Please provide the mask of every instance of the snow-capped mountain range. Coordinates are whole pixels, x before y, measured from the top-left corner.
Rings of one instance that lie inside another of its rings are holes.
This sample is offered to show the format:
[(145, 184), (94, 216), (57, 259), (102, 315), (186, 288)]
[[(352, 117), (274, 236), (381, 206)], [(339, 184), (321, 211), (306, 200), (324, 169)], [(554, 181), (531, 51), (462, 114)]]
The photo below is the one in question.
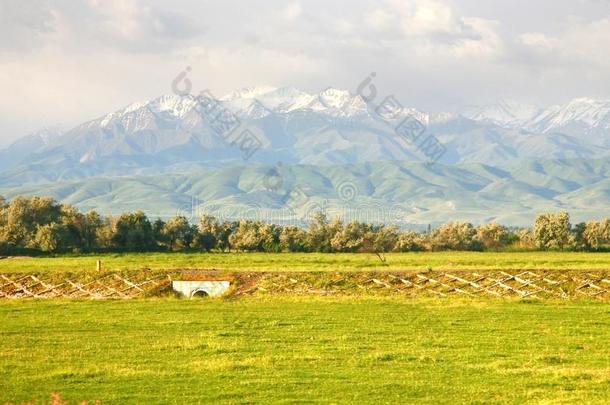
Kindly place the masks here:
[(411, 108), (392, 106), (391, 118), (379, 114), (378, 103), (367, 103), (362, 97), (343, 90), (329, 88), (313, 95), (295, 88), (252, 87), (239, 90), (219, 98), (217, 102), (238, 116), (242, 124), (256, 134), (260, 149), (245, 163), (242, 152), (212, 129), (210, 119), (197, 108), (201, 97), (167, 95), (148, 101), (135, 103), (62, 133), (56, 129), (50, 129), (28, 136), (0, 152), (0, 168), (4, 182), (10, 180), (16, 182), (78, 178), (104, 174), (119, 175), (135, 174), (153, 170), (181, 171), (193, 166), (210, 167), (250, 164), (273, 164), (279, 161), (289, 164), (331, 165), (391, 160), (426, 160), (415, 145), (410, 145), (396, 135), (396, 124), (406, 117), (415, 117), (426, 126), (426, 134), (435, 136), (448, 151), (441, 158), (442, 163), (451, 164), (474, 162), (506, 166), (521, 159), (538, 159), (595, 158), (607, 156), (610, 143), (610, 101), (579, 98), (566, 104), (541, 110), (511, 101), (503, 101), (487, 106), (469, 109), (461, 114), (430, 114)]
[(135, 103), (64, 132), (54, 128), (41, 131), (22, 139), (0, 153), (0, 170), (22, 174), (43, 166), (47, 179), (85, 176), (93, 174), (131, 174), (150, 167), (182, 166), (186, 163), (216, 167), (234, 164), (261, 163), (328, 164), (356, 163), (386, 160), (419, 160), (426, 158), (419, 153), (416, 146), (407, 144), (396, 135), (396, 125), (405, 117), (414, 117), (426, 126), (427, 133), (436, 137), (447, 149), (441, 162), (450, 164), (472, 162), (495, 164), (507, 164), (520, 159), (595, 157), (605, 157), (610, 140), (610, 101), (579, 98), (561, 106), (554, 106), (543, 110), (509, 101), (502, 101), (492, 105), (471, 109), (461, 114), (431, 114), (393, 104), (390, 118), (377, 110), (379, 103), (366, 103), (362, 97), (343, 90), (328, 88), (316, 94), (310, 94), (294, 88), (253, 87), (239, 90), (218, 99), (218, 103), (238, 116), (243, 126), (252, 130), (260, 142), (260, 149), (247, 163), (242, 160), (241, 151), (213, 130), (209, 117), (198, 108), (201, 98), (196, 96), (165, 95), (149, 101)]
[[(202, 96), (164, 95), (152, 100), (136, 103), (65, 131), (49, 128), (23, 138), (0, 152), (0, 194), (35, 193), (43, 192), (87, 208), (132, 209), (134, 204), (153, 206), (146, 201), (154, 188), (167, 207), (182, 204), (192, 193), (222, 206), (234, 204), (277, 205), (256, 176), (279, 164), (297, 173), (310, 196), (330, 199), (334, 188), (346, 177), (379, 206), (417, 203), (421, 213), (434, 205), (437, 218), (448, 209), (455, 214), (462, 209), (466, 218), (488, 218), (490, 208), (501, 206), (506, 219), (518, 211), (519, 221), (527, 222), (537, 209), (558, 208), (588, 210), (592, 200), (598, 208), (610, 205), (610, 168), (610, 100), (579, 98), (562, 105), (541, 109), (509, 101), (469, 109), (461, 113), (428, 113), (395, 104), (379, 110), (379, 100), (371, 103), (347, 91), (331, 88), (312, 94), (293, 88), (252, 87), (236, 91), (212, 101), (239, 118), (240, 126), (236, 133), (247, 128), (256, 139), (256, 152), (245, 157), (241, 146), (216, 131), (213, 119), (202, 110)], [(397, 135), (396, 125), (407, 118), (415, 118), (426, 127), (421, 139), (432, 136), (447, 150), (434, 165), (428, 165), (427, 158), (418, 147)], [(196, 177), (207, 173), (215, 177), (199, 183)], [(142, 198), (137, 201), (127, 201), (140, 189)], [(579, 190), (585, 190), (590, 202), (581, 201)], [(582, 216), (595, 215), (596, 207)]]

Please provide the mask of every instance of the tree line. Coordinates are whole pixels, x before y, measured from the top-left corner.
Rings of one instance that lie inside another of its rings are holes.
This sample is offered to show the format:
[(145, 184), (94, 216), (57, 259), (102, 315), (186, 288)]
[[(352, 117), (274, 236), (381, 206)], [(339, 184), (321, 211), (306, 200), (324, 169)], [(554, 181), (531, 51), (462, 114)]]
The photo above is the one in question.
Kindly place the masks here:
[(339, 219), (330, 220), (324, 213), (317, 213), (307, 229), (294, 226), (282, 226), (254, 220), (220, 221), (210, 215), (203, 215), (197, 224), (192, 224), (183, 216), (177, 216), (166, 221), (159, 219), (152, 221), (141, 211), (126, 213), (116, 217), (99, 215), (95, 210), (83, 214), (71, 205), (61, 204), (50, 198), (21, 196), (8, 201), (0, 196), (0, 254), (11, 254), (22, 251), (51, 253), (62, 252), (91, 252), (206, 251), (309, 252), (368, 252), (373, 253), (453, 250), (462, 251), (509, 250), (581, 250), (586, 251), (607, 250), (610, 246), (610, 220), (594, 221), (572, 225), (568, 212), (546, 213), (536, 218), (532, 228), (514, 229), (493, 222), (476, 226), (466, 222), (450, 222), (425, 232), (402, 230), (393, 225), (375, 225), (358, 222), (345, 223)]

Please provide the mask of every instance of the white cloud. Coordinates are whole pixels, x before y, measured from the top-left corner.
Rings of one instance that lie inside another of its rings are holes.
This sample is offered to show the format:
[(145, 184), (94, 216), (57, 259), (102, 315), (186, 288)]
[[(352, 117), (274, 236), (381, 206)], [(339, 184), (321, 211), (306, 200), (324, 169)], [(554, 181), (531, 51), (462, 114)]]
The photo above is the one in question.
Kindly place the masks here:
[(377, 72), (378, 86), (397, 95), (403, 103), (436, 110), (450, 109), (458, 103), (472, 104), (495, 97), (544, 98), (559, 102), (571, 96), (610, 94), (610, 2), (561, 0), (519, 1), (510, 6), (500, 0), (336, 0), (283, 1), (279, 0), (225, 0), (221, 3), (207, 0), (87, 0), (79, 3), (69, 0), (1, 0), (0, 5), (0, 107), (0, 143), (43, 126), (58, 123), (75, 124), (138, 100), (168, 92), (171, 79), (186, 66), (193, 66), (192, 77), (195, 88), (211, 87), (218, 94), (247, 85), (293, 85), (313, 92), (329, 85), (351, 89), (368, 73)]
[(455, 16), (451, 7), (444, 2), (436, 0), (415, 0), (407, 1), (393, 0), (391, 3), (395, 10), (400, 13), (402, 28), (407, 35), (420, 36), (425, 36), (435, 34), (461, 35), (463, 27), (459, 19)]
[(518, 37), (519, 41), (524, 45), (533, 48), (531, 49), (548, 50), (552, 50), (555, 46), (555, 40), (549, 37), (542, 33), (533, 32), (531, 33), (524, 33)]
[(100, 24), (104, 32), (113, 34), (129, 41), (134, 41), (140, 39), (149, 34), (162, 30), (162, 24), (154, 15), (149, 6), (134, 0), (89, 0), (88, 4), (90, 5), (92, 10), (100, 16)]
[[(411, 50), (421, 57), (461, 58), (480, 57), (492, 57), (499, 56), (504, 49), (501, 36), (497, 31), (498, 26), (497, 22), (485, 19), (460, 15), (454, 7), (447, 2), (439, 0), (390, 0), (385, 8), (377, 8), (363, 15), (364, 25), (375, 31), (395, 34), (387, 38), (405, 41), (411, 46)], [(396, 36), (396, 26), (400, 33)]]
[(464, 24), (472, 30), (473, 35), (460, 38), (453, 47), (452, 51), (456, 57), (463, 58), (475, 57), (478, 58), (492, 58), (501, 56), (504, 51), (503, 41), (497, 31), (497, 23), (492, 21), (476, 18), (463, 18)]
[(530, 32), (520, 35), (518, 39), (521, 44), (536, 55), (538, 59), (563, 68), (575, 64), (587, 64), (602, 67), (610, 67), (610, 59), (608, 55), (610, 51), (610, 18), (604, 18), (598, 20), (590, 21), (572, 20), (563, 32), (552, 35), (539, 32)]

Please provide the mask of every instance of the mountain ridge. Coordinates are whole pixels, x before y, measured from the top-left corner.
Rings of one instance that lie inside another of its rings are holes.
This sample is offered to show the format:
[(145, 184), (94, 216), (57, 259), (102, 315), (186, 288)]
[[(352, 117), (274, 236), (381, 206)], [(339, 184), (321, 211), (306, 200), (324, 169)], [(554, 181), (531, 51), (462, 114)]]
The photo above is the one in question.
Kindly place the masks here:
[[(250, 162), (254, 164), (273, 164), (278, 161), (294, 164), (342, 164), (386, 160), (425, 160), (414, 145), (407, 145), (396, 133), (396, 126), (403, 118), (412, 117), (426, 125), (426, 136), (433, 135), (448, 149), (441, 162), (445, 164), (476, 162), (502, 166), (521, 159), (544, 158), (600, 158), (608, 155), (607, 147), (610, 143), (610, 102), (580, 98), (561, 107), (553, 107), (535, 115), (528, 123), (517, 117), (528, 109), (504, 102), (498, 106), (505, 118), (496, 116), (497, 108), (481, 109), (474, 115), (444, 114), (429, 114), (410, 108), (394, 106), (391, 120), (380, 117), (375, 105), (366, 103), (363, 98), (343, 90), (328, 88), (316, 94), (309, 94), (295, 88), (260, 87), (239, 90), (216, 100), (240, 119), (244, 128), (251, 129), (262, 145)], [(33, 181), (61, 180), (66, 178), (124, 174), (131, 175), (153, 170), (173, 171), (172, 167), (196, 165), (208, 167), (219, 167), (244, 164), (241, 151), (213, 130), (207, 117), (196, 108), (202, 100), (194, 96), (163, 95), (152, 100), (132, 104), (49, 138), (50, 142), (44, 143), (35, 135), (23, 139), (0, 152), (0, 170), (4, 183), (23, 184)], [(591, 133), (601, 133), (600, 137), (590, 137)]]
[(0, 194), (10, 198), (19, 195), (48, 195), (86, 210), (95, 209), (105, 214), (119, 214), (125, 211), (143, 209), (151, 216), (169, 217), (177, 214), (184, 215), (195, 222), (204, 211), (226, 219), (257, 218), (280, 223), (305, 223), (315, 211), (324, 210), (331, 216), (342, 216), (345, 220), (357, 219), (363, 221), (393, 223), (406, 227), (417, 227), (462, 219), (476, 223), (495, 221), (514, 226), (530, 225), (534, 217), (541, 212), (568, 210), (576, 222), (607, 216), (607, 208), (610, 204), (610, 158), (594, 160), (583, 159), (535, 161), (507, 170), (476, 163), (449, 166), (436, 163), (386, 161), (346, 165), (324, 166), (301, 165), (249, 166), (194, 170), (187, 174), (175, 174), (96, 178), (11, 187), (0, 187)]

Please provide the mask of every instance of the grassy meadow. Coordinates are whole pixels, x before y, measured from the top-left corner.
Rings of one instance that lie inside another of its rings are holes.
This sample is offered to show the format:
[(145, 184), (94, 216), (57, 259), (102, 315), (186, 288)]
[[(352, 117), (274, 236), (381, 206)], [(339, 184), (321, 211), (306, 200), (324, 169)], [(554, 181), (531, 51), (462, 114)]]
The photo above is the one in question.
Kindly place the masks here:
[[(607, 303), (584, 299), (575, 301), (514, 299), (408, 298), (401, 296), (364, 295), (331, 297), (284, 295), (194, 300), (166, 297), (130, 300), (0, 300), (0, 404), (48, 404), (54, 392), (70, 403), (210, 403), (434, 403), (445, 402), (470, 403), (605, 403), (610, 397), (610, 308)], [(473, 270), (543, 269), (547, 270), (610, 269), (610, 254), (594, 253), (526, 252), (515, 253), (442, 252), (386, 254), (384, 263), (373, 254), (164, 253), (81, 255), (1, 258), (0, 273), (36, 273), (61, 278), (64, 273), (94, 275), (96, 261), (101, 259), (105, 271), (133, 272), (184, 269), (214, 269), (235, 272), (278, 271)]]
[(373, 403), (446, 402), (547, 403), (606, 403), (610, 395), (610, 312), (607, 304), (589, 301), (574, 302), (491, 300), (486, 301), (384, 298), (314, 298), (276, 297), (272, 299), (208, 300), (155, 299), (127, 301), (0, 301), (0, 403), (48, 402), (53, 391), (72, 403), (85, 400), (106, 403), (267, 403), (274, 402)]
[(35, 272), (40, 273), (94, 271), (98, 259), (102, 261), (105, 270), (124, 271), (146, 269), (155, 270), (178, 269), (214, 269), (230, 271), (324, 271), (425, 270), (430, 269), (439, 270), (532, 269), (610, 269), (610, 253), (557, 252), (413, 252), (384, 254), (385, 263), (373, 254), (336, 253), (332, 254), (311, 253), (149, 253), (70, 255), (32, 258), (28, 257), (6, 258), (0, 260), (0, 273), (21, 272)]

